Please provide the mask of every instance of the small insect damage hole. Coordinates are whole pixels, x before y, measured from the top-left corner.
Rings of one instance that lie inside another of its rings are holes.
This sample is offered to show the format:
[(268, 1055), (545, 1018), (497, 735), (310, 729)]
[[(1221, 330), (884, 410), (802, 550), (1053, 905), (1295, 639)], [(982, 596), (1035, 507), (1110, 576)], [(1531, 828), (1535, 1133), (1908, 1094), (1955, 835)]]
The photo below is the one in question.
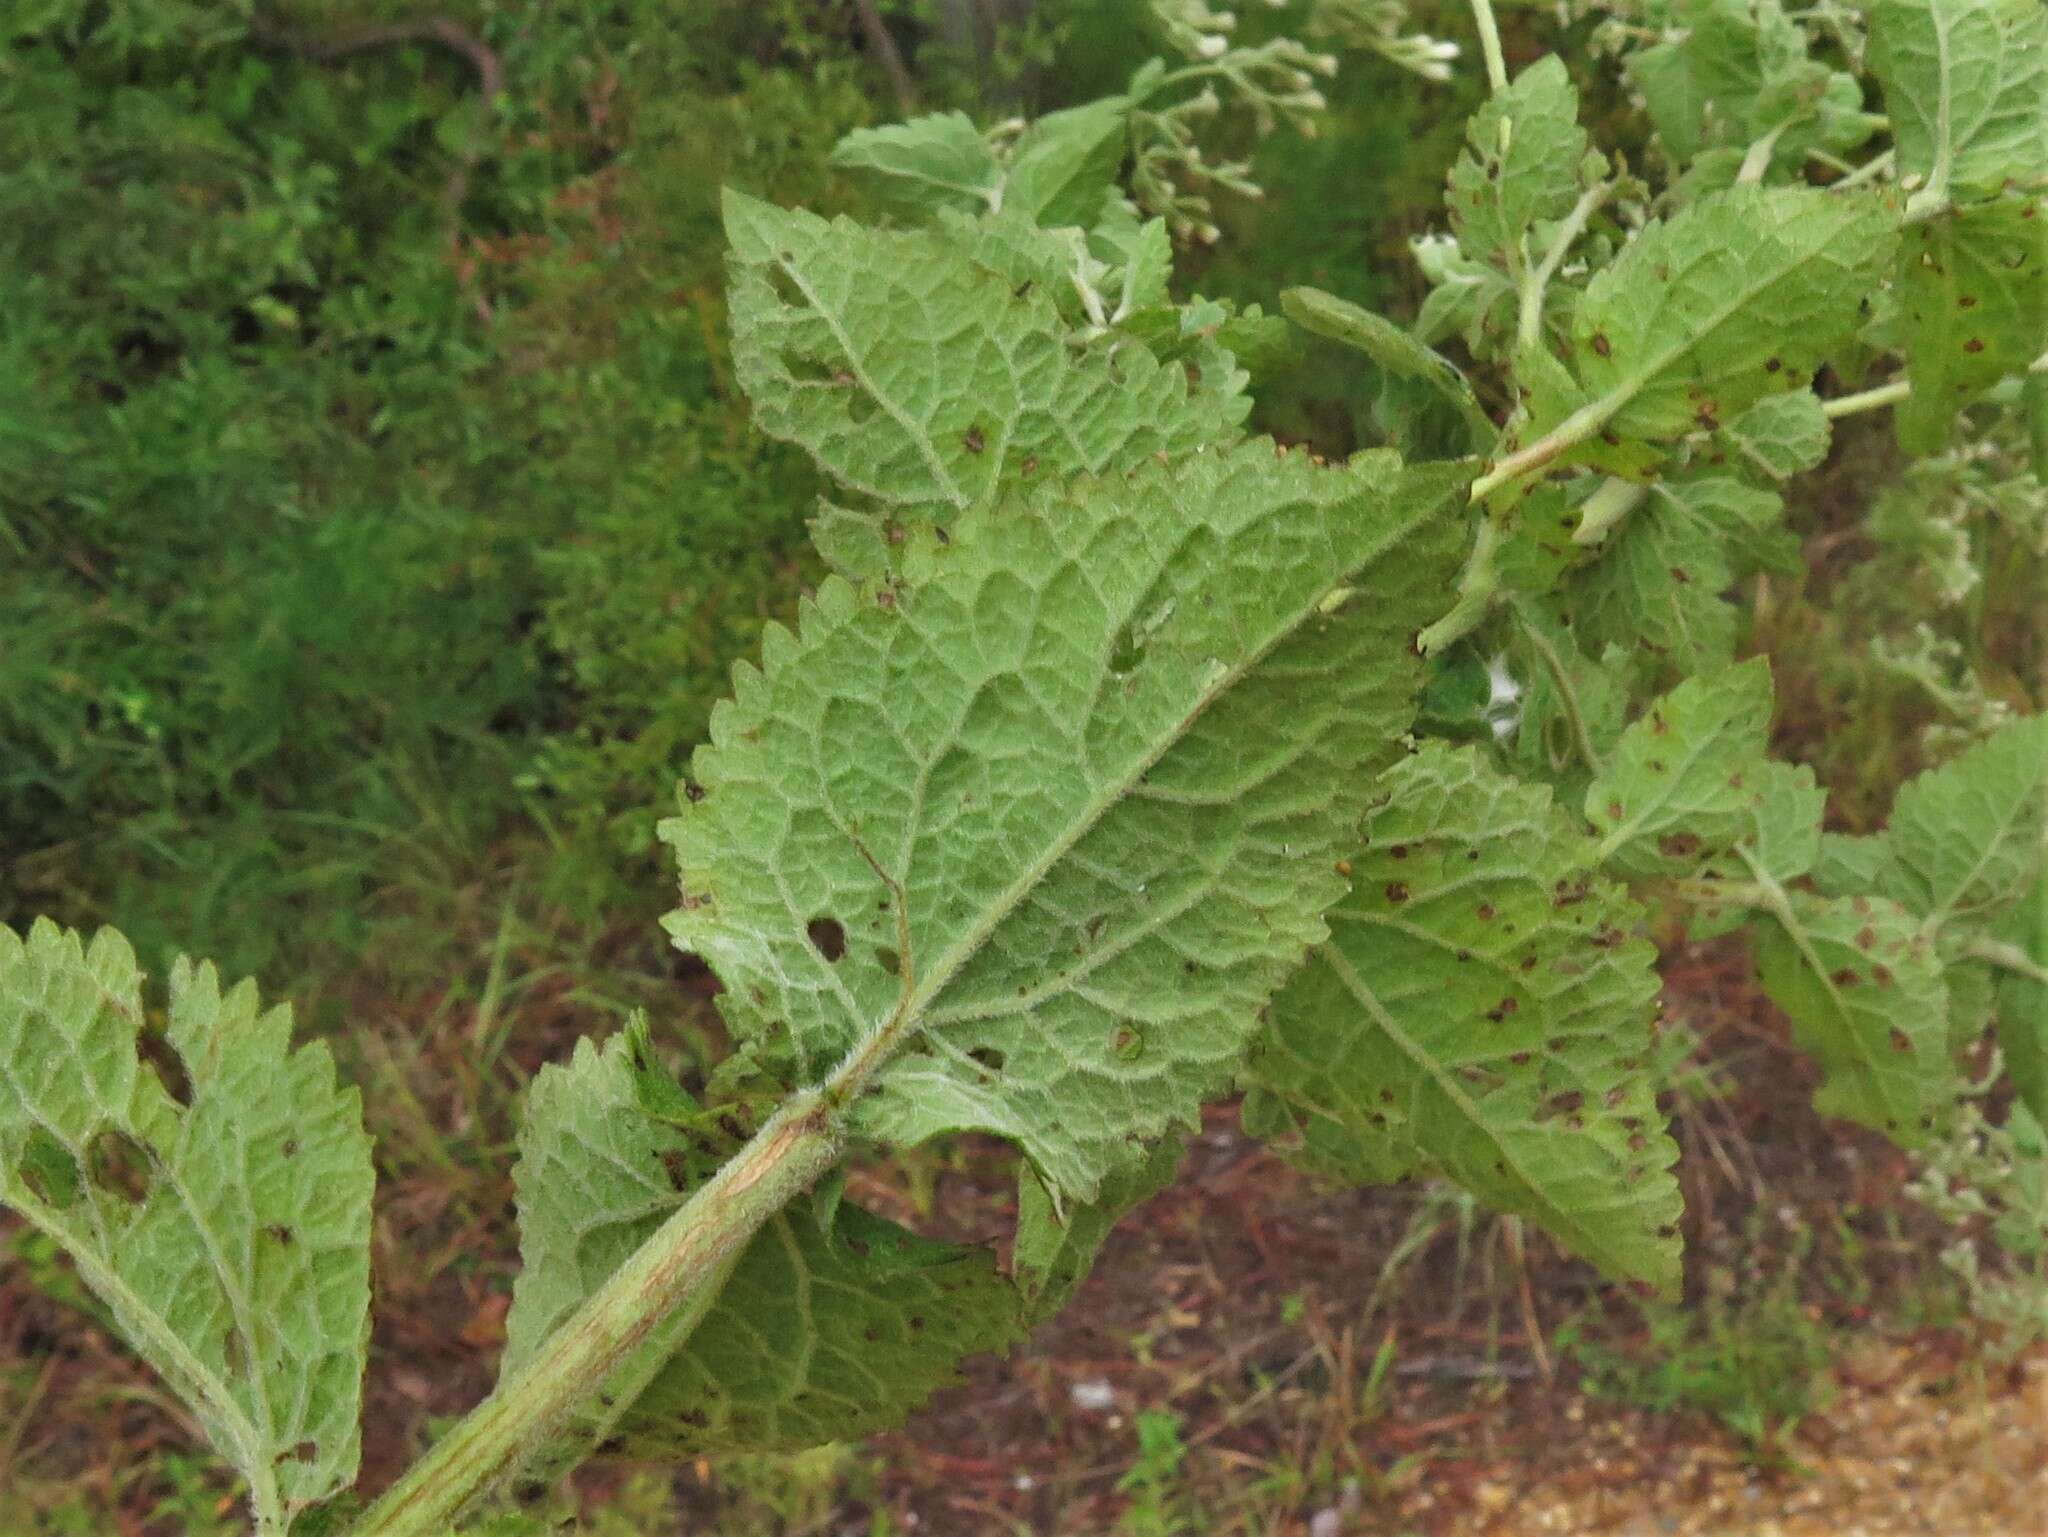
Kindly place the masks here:
[(154, 1030), (144, 1030), (137, 1036), (137, 1051), (144, 1064), (153, 1070), (169, 1098), (183, 1109), (190, 1109), (192, 1102), (192, 1085), (183, 1060), (162, 1034)]
[(78, 1198), (81, 1180), (77, 1163), (68, 1150), (44, 1129), (38, 1127), (30, 1134), (16, 1169), (16, 1176), (36, 1200), (57, 1211), (67, 1210)]
[(969, 1059), (982, 1068), (986, 1074), (991, 1076), (1003, 1070), (1006, 1061), (1005, 1054), (998, 1049), (984, 1046), (973, 1049), (968, 1054)]
[(1128, 674), (1137, 668), (1144, 655), (1143, 640), (1136, 626), (1127, 623), (1119, 632), (1114, 643), (1109, 663), (1110, 673), (1121, 676)]
[(837, 920), (827, 915), (814, 918), (806, 925), (806, 934), (811, 944), (828, 963), (836, 963), (844, 957), (847, 947), (845, 928)]
[(1119, 1060), (1127, 1062), (1136, 1060), (1142, 1054), (1144, 1045), (1142, 1032), (1134, 1025), (1126, 1023), (1118, 1027), (1112, 1035), (1111, 1042), (1113, 1052)]
[(874, 956), (877, 963), (886, 974), (893, 976), (901, 976), (902, 966), (900, 954), (893, 948), (883, 946), (876, 949)]
[(87, 1149), (87, 1177), (96, 1188), (131, 1204), (138, 1204), (147, 1198), (154, 1173), (153, 1160), (146, 1148), (125, 1133), (114, 1129), (106, 1129), (95, 1136)]

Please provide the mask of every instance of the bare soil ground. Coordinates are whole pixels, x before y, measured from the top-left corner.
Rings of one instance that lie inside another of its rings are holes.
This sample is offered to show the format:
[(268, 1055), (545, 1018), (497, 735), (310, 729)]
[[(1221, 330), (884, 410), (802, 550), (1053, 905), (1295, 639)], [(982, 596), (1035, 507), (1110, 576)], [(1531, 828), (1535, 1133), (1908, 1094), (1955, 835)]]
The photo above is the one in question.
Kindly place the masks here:
[[(1474, 1537), (1521, 1533), (1682, 1537), (2040, 1537), (2048, 1532), (2048, 1353), (2006, 1360), (1982, 1348), (1939, 1276), (1940, 1229), (1901, 1193), (1907, 1162), (1880, 1142), (1812, 1115), (1808, 1073), (1725, 944), (1668, 957), (1670, 1015), (1695, 1029), (1731, 1081), (1724, 1097), (1683, 1104), (1674, 1118), (1685, 1152), (1689, 1302), (1743, 1323), (1750, 1298), (1777, 1297), (1770, 1328), (1796, 1336), (1788, 1354), (1746, 1365), (1729, 1339), (1696, 1344), (1696, 1374), (1739, 1381), (1789, 1422), (1759, 1451), (1695, 1405), (1655, 1410), (1585, 1392), (1579, 1363), (1554, 1349), (1555, 1330), (1572, 1320), (1624, 1374), (1662, 1381), (1638, 1300), (1561, 1255), (1542, 1237), (1418, 1188), (1331, 1194), (1237, 1132), (1234, 1106), (1214, 1106), (1174, 1188), (1125, 1223), (1073, 1307), (1006, 1359), (983, 1358), (909, 1425), (834, 1466), (800, 1512), (759, 1493), (777, 1475), (699, 1465), (676, 1476), (673, 1531), (957, 1534), (1151, 1532)], [(448, 1165), (421, 1155), (385, 1179), (377, 1228), (378, 1320), (365, 1435), (366, 1487), (388, 1483), (441, 1416), (458, 1413), (488, 1390), (514, 1267), (502, 1124), (444, 1125)], [(41, 1516), (83, 1496), (124, 1537), (189, 1531), (191, 1518), (166, 1518), (162, 1466), (197, 1445), (196, 1433), (112, 1341), (57, 1297), (62, 1275), (17, 1263), (0, 1272), (0, 1534), (57, 1531)], [(991, 1239), (1009, 1230), (1013, 1194), (996, 1149), (967, 1140), (920, 1163), (855, 1170), (854, 1195), (935, 1233)], [(1165, 1414), (1181, 1453), (1133, 1481), (1139, 1416)], [(511, 1048), (529, 1070), (567, 1045), (561, 1031), (523, 1026)], [(429, 1122), (461, 1121), (459, 1105), (422, 1094), (416, 1111)], [(600, 1499), (623, 1475), (597, 1469), (582, 1484)]]

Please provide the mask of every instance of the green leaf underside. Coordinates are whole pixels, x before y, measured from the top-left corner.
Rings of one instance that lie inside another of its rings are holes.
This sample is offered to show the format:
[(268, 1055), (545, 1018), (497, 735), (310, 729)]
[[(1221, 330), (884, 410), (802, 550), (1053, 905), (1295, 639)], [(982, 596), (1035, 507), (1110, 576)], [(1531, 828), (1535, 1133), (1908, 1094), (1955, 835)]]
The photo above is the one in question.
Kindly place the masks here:
[(1900, 176), (1917, 178), (1939, 194), (1973, 196), (1993, 194), (2011, 179), (2040, 183), (2048, 173), (2048, 11), (2035, 0), (1877, 0), (1871, 7), (1870, 65), (1881, 86), (1891, 118)]
[(1012, 1258), (1013, 1276), (1033, 1322), (1051, 1317), (1065, 1307), (1087, 1277), (1097, 1255), (1113, 1228), (1125, 1215), (1171, 1185), (1184, 1152), (1178, 1138), (1167, 1137), (1154, 1144), (1143, 1161), (1122, 1167), (1106, 1176), (1094, 1202), (1061, 1205), (1028, 1167), (1019, 1170), (1017, 1230)]
[(1467, 146), (1450, 172), (1447, 208), (1464, 252), (1473, 258), (1515, 252), (1537, 221), (1559, 220), (1571, 210), (1579, 191), (1581, 165), (1589, 142), (1577, 120), (1578, 98), (1561, 58), (1551, 54), (1521, 73), (1507, 89), (1490, 97), (1473, 115), (1467, 127)]
[(1634, 52), (1627, 69), (1669, 154), (1678, 162), (1690, 161), (1712, 146), (1746, 143), (1754, 127), (1754, 110), (1768, 77), (1805, 55), (1804, 40), (1772, 0), (1759, 9), (1741, 0), (1682, 0), (1673, 19), (1684, 24), (1682, 36)]
[(1574, 319), (1574, 372), (1586, 398), (1608, 408), (1607, 431), (1629, 438), (1667, 439), (1729, 420), (1765, 395), (1808, 384), (1818, 363), (1858, 325), (1861, 306), (1887, 267), (1894, 236), (1889, 217), (1876, 197), (1742, 186), (1710, 195), (1666, 220), (1652, 223), (1592, 280)]
[[(893, 1427), (938, 1388), (957, 1380), (957, 1362), (976, 1351), (1006, 1349), (1023, 1328), (1016, 1295), (987, 1251), (930, 1241), (847, 1203), (795, 1204), (772, 1219), (737, 1256), (721, 1289), (700, 1316), (668, 1321), (556, 1435), (551, 1457), (528, 1474), (542, 1476), (596, 1448), (602, 1455), (667, 1460), (710, 1452), (800, 1449)], [(544, 1068), (532, 1090), (517, 1171), (524, 1265), (515, 1289), (502, 1375), (508, 1379), (731, 1151), (729, 1139), (680, 1127), (649, 1113), (636, 1088), (632, 1045), (620, 1035), (600, 1050), (583, 1040), (569, 1066)]]
[[(1055, 239), (1022, 222), (989, 221), (893, 233), (778, 208), (727, 192), (735, 368), (763, 431), (801, 444), (842, 485), (888, 507), (913, 507), (940, 518), (986, 501), (1005, 483), (1105, 469), (1158, 451), (1174, 455), (1236, 437), (1248, 406), (1236, 378), (1192, 382), (1186, 367), (1161, 364), (1134, 342), (1077, 349), (1054, 301), (1060, 275), (1045, 243)], [(1038, 278), (1017, 275), (1018, 243), (1046, 265)]]
[(350, 1486), (357, 1470), (360, 1387), (367, 1352), (372, 1166), (356, 1091), (337, 1087), (326, 1047), (290, 1048), (290, 1010), (261, 1011), (252, 982), (222, 994), (212, 967), (173, 967), (166, 1034), (190, 1089), (182, 1105), (137, 1053), (144, 1016), (140, 972), (127, 942), (105, 929), (86, 948), (78, 936), (40, 920), (25, 940), (0, 927), (0, 1198), (69, 1253), (127, 1340), (188, 1404), (218, 1450), (248, 1478), (257, 1517), (281, 1529), (298, 1510)]
[(1982, 921), (1995, 918), (2019, 900), (2043, 866), (2044, 815), (2048, 815), (2048, 715), (2015, 719), (1957, 758), (1910, 781), (1896, 796), (1886, 837), (1897, 882), (1874, 888), (1881, 894), (1897, 898), (1923, 919)]
[(1264, 441), (1021, 497), (965, 518), (915, 587), (861, 589), (830, 579), (803, 611), (799, 636), (770, 628), (761, 671), (743, 666), (695, 762), (696, 800), (662, 828), (681, 868), (684, 905), (666, 921), (678, 945), (706, 957), (726, 985), (720, 1006), (741, 1040), (787, 1038), (805, 1078), (820, 1079), (856, 1047), (898, 1053), (859, 1107), (864, 1130), (895, 1143), (971, 1127), (1011, 1137), (1061, 1197), (1080, 1198), (1229, 1078), (1261, 1003), (1323, 931), (1322, 912), (1342, 891), (1333, 861), (1410, 714), (1419, 674), (1412, 637), (1441, 600), (1456, 538), (1447, 509), (1470, 468), (1408, 467), (1382, 453), (1327, 471)]
[(1353, 858), (1353, 892), (1331, 912), (1332, 937), (1278, 997), (1250, 1064), (1252, 1130), (1293, 1134), (1284, 1146), (1306, 1166), (1353, 1181), (1383, 1181), (1426, 1171), (1444, 1173), (1502, 1209), (1528, 1217), (1608, 1273), (1674, 1288), (1678, 1275), (1676, 1148), (1664, 1130), (1647, 1064), (1657, 986), (1653, 948), (1634, 934), (1643, 914), (1620, 887), (1593, 874), (1590, 842), (1553, 806), (1549, 790), (1498, 776), (1472, 751), (1431, 746), (1397, 766), (1381, 783), (1386, 802), (1368, 817), (1365, 850)]
[(2041, 198), (2012, 196), (1947, 212), (1908, 229), (1900, 255), (1899, 290), (1907, 330), (1905, 350), (1912, 392), (1896, 409), (1901, 444), (1911, 452), (1934, 453), (1946, 446), (1955, 415), (2003, 378), (2023, 372), (2048, 344), (2048, 206)]
[(1050, 113), (1034, 120), (1014, 146), (1001, 195), (1004, 209), (1024, 214), (1043, 226), (1079, 225), (1092, 219), (1102, 207), (1105, 191), (1112, 187), (1125, 149), (1130, 102), (1120, 95)]
[(1864, 897), (1827, 899), (1789, 892), (1790, 920), (1762, 924), (1756, 943), (1757, 968), (1765, 990), (1791, 1020), (1795, 1041), (1819, 1062), (1824, 1078), (1814, 1100), (1818, 1110), (1878, 1130), (1903, 1146), (1923, 1145), (1954, 1097), (1955, 1076), (1948, 1059), (1947, 999), (1938, 958), (1910, 913), (1894, 902)]
[(879, 192), (910, 211), (927, 213), (947, 209), (978, 213), (989, 208), (1002, 179), (1001, 168), (980, 131), (965, 114), (955, 111), (851, 132), (839, 141), (828, 158), (831, 165), (871, 180)]
[(1816, 467), (1825, 459), (1831, 443), (1832, 429), (1821, 402), (1810, 390), (1795, 390), (1765, 397), (1743, 411), (1723, 431), (1723, 441), (1740, 459), (1773, 479), (1781, 480)]
[(1683, 672), (1712, 671), (1732, 662), (1741, 615), (1723, 596), (1735, 580), (1740, 541), (1774, 525), (1783, 507), (1775, 494), (1723, 476), (1655, 485), (1645, 506), (1632, 514), (1608, 554), (1570, 582), (1565, 593), (1582, 644), (1597, 652), (1610, 644), (1654, 654), (1660, 661)]
[(1619, 874), (1640, 877), (1689, 873), (1703, 856), (1731, 849), (1749, 833), (1764, 788), (1762, 769), (1773, 697), (1768, 666), (1761, 658), (1684, 681), (1627, 728), (1600, 775), (1585, 792), (1585, 813), (1600, 841), (1600, 863)]

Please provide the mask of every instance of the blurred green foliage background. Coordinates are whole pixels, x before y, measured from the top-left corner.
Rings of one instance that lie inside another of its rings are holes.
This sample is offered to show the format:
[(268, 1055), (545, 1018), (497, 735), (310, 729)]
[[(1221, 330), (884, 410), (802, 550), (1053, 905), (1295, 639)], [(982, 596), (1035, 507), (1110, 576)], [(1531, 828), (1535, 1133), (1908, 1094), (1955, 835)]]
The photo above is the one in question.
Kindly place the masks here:
[[(156, 965), (183, 949), (288, 987), (376, 956), (387, 969), (431, 973), (461, 891), (514, 891), (583, 936), (658, 913), (665, 884), (651, 834), (731, 665), (810, 577), (802, 532), (819, 487), (807, 461), (752, 431), (726, 361), (717, 190), (725, 182), (783, 202), (859, 210), (823, 162), (843, 131), (902, 113), (853, 5), (817, 0), (623, 0), (596, 6), (476, 0), (423, 10), (371, 0), (25, 0), (8, 8), (0, 73), (0, 700), (0, 921), (118, 922)], [(1267, 200), (1230, 208), (1225, 241), (1194, 264), (1193, 286), (1269, 304), (1279, 285), (1306, 280), (1375, 303), (1434, 201), (1459, 114), (1392, 69), (1365, 58), (1339, 83), (1328, 133), (1312, 144), (1282, 132), (1258, 152)], [(1115, 88), (1154, 47), (1138, 0), (1013, 5), (1002, 28), (959, 26), (1000, 9), (907, 1), (879, 8), (908, 60), (920, 109), (960, 105), (984, 119), (1046, 110)], [(1275, 426), (1345, 438), (1358, 382), (1333, 350), (1269, 393)]]

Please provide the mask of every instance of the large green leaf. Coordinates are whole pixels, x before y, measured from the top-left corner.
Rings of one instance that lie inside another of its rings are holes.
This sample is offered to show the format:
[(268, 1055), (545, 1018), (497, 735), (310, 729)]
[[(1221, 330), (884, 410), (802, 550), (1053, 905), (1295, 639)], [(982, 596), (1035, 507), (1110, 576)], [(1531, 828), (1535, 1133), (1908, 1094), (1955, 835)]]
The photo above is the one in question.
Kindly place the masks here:
[(1948, 1059), (1948, 1005), (1938, 958), (1910, 913), (1892, 901), (1862, 897), (1823, 899), (1792, 891), (1785, 912), (1762, 927), (1757, 942), (1757, 968), (1766, 991), (1791, 1020), (1795, 1040), (1820, 1062), (1824, 1079), (1814, 1098), (1818, 1110), (1879, 1130), (1903, 1146), (1923, 1145), (1953, 1102), (1957, 1077)]
[(1741, 461), (1779, 481), (1815, 467), (1825, 459), (1831, 443), (1832, 427), (1819, 398), (1807, 389), (1766, 396), (1747, 408), (1722, 430), (1721, 440)]
[(1001, 207), (1024, 214), (1043, 226), (1078, 225), (1093, 220), (1113, 186), (1124, 148), (1131, 103), (1119, 95), (1048, 114), (1033, 121), (1013, 146), (1000, 195)]
[(1047, 1318), (1061, 1311), (1086, 1279), (1097, 1254), (1117, 1223), (1129, 1212), (1170, 1185), (1182, 1159), (1180, 1140), (1169, 1136), (1154, 1144), (1142, 1161), (1119, 1168), (1106, 1177), (1094, 1201), (1062, 1204), (1028, 1168), (1020, 1170), (1016, 1235), (1012, 1258), (1012, 1274), (1032, 1320)]
[(736, 672), (736, 699), (717, 710), (684, 812), (662, 828), (682, 869), (683, 906), (667, 920), (677, 943), (706, 957), (726, 985), (720, 1007), (742, 1041), (786, 1040), (799, 1077), (818, 1082), (854, 1051), (865, 1065), (894, 1054), (858, 1107), (862, 1126), (890, 1142), (972, 1127), (1011, 1137), (1061, 1197), (1090, 1198), (1100, 1180), (1229, 1078), (1265, 998), (1324, 932), (1322, 912), (1343, 890), (1333, 866), (1378, 768), (1410, 718), (1419, 671), (1411, 642), (1445, 591), (1457, 524), (1445, 513), (1470, 471), (1366, 455), (1335, 471), (1261, 442), (1021, 495), (963, 517), (909, 585), (857, 587), (834, 578), (804, 608), (798, 633), (766, 631), (763, 666)]
[(1901, 249), (1898, 288), (1906, 330), (1905, 351), (1913, 391), (1895, 410), (1900, 442), (1910, 453), (1934, 453), (1946, 446), (1956, 414), (2006, 377), (2023, 373), (2048, 344), (2048, 202), (2037, 196), (2008, 196), (1943, 212), (1908, 229)]
[[(797, 1204), (772, 1218), (733, 1261), (723, 1287), (698, 1310), (670, 1316), (554, 1438), (549, 1453), (528, 1475), (545, 1478), (596, 1448), (602, 1455), (670, 1459), (704, 1452), (801, 1448), (893, 1427), (937, 1388), (957, 1379), (957, 1363), (969, 1353), (1007, 1348), (1023, 1328), (1017, 1294), (995, 1270), (990, 1252), (927, 1240), (841, 1200)], [(508, 1378), (526, 1365), (549, 1335), (716, 1169), (733, 1144), (720, 1130), (663, 1116), (640, 1081), (660, 1072), (646, 1061), (644, 1040), (622, 1034), (599, 1050), (584, 1040), (568, 1066), (543, 1068), (530, 1095), (517, 1174), (524, 1266), (515, 1290), (502, 1373)]]
[(338, 1088), (325, 1046), (292, 1047), (289, 1009), (261, 1010), (252, 982), (222, 994), (213, 968), (180, 962), (171, 971), (165, 1036), (186, 1080), (177, 1097), (137, 1053), (145, 1018), (140, 971), (126, 941), (104, 929), (89, 946), (43, 920), (23, 939), (0, 927), (0, 1199), (64, 1248), (127, 1340), (186, 1401), (216, 1447), (248, 1480), (253, 1510), (264, 1532), (283, 1532), (300, 1510), (351, 1485), (358, 1463), (360, 1383), (367, 1353), (372, 1166), (355, 1090)]
[(883, 197), (908, 213), (931, 215), (946, 209), (974, 212), (987, 211), (998, 199), (1003, 170), (981, 132), (965, 114), (957, 112), (929, 115), (876, 128), (857, 129), (843, 137), (830, 153), (830, 164), (870, 182)]
[(886, 506), (912, 506), (942, 517), (987, 501), (1002, 485), (1107, 468), (1156, 452), (1177, 455), (1235, 438), (1249, 404), (1231, 381), (1161, 363), (1136, 342), (1081, 347), (1058, 308), (1062, 251), (1076, 248), (1022, 220), (975, 222), (893, 233), (785, 210), (728, 191), (724, 214), (730, 243), (735, 367), (763, 430), (802, 445), (843, 485)]
[(1573, 321), (1573, 369), (1583, 397), (1551, 407), (1551, 416), (1584, 406), (1603, 416), (1606, 430), (1625, 438), (1668, 440), (1727, 421), (1769, 393), (1805, 386), (1819, 363), (1857, 328), (1864, 304), (1888, 267), (1894, 236), (1890, 218), (1875, 196), (1739, 186), (1710, 196), (1648, 227), (1593, 279)]
[(1653, 486), (1643, 506), (1631, 514), (1606, 556), (1567, 583), (1563, 597), (1577, 629), (1581, 644), (1597, 652), (1612, 644), (1652, 661), (1653, 669), (1695, 673), (1725, 667), (1733, 660), (1740, 615), (1724, 596), (1742, 568), (1741, 556), (1779, 522), (1783, 504), (1777, 494), (1721, 475), (1686, 481), (1663, 481)]
[(2048, 10), (2036, 0), (1875, 0), (1871, 7), (1870, 65), (1882, 88), (1891, 119), (1899, 174), (1929, 202), (1995, 194), (2010, 181), (2038, 185), (2048, 176)]
[(1508, 88), (1489, 97), (1467, 123), (1467, 146), (1450, 172), (1447, 208), (1465, 254), (1475, 258), (1518, 253), (1523, 239), (1538, 220), (1558, 220), (1570, 211), (1579, 193), (1588, 140), (1577, 120), (1578, 98), (1562, 60), (1553, 53), (1521, 73)]
[(1681, 164), (1719, 153), (1737, 159), (1753, 142), (1773, 134), (1773, 164), (1796, 167), (1807, 148), (1821, 144), (1839, 153), (1863, 142), (1882, 121), (1862, 111), (1861, 92), (1855, 79), (1809, 58), (1806, 34), (1778, 0), (1679, 0), (1669, 8), (1674, 35), (1630, 55), (1627, 69), (1671, 158)]
[(1760, 658), (1684, 681), (1631, 724), (1585, 796), (1585, 813), (1600, 841), (1599, 862), (1634, 877), (1689, 873), (1704, 856), (1731, 849), (1754, 830), (1773, 695), (1768, 665)]
[(1355, 1181), (1382, 1181), (1426, 1170), (1443, 1172), (1501, 1209), (1525, 1215), (1610, 1273), (1673, 1288), (1678, 1276), (1676, 1149), (1664, 1131), (1647, 1063), (1657, 988), (1653, 948), (1635, 934), (1643, 915), (1621, 888), (1595, 874), (1590, 843), (1552, 804), (1549, 789), (1515, 782), (1487, 769), (1476, 751), (1430, 746), (1389, 773), (1353, 867), (1353, 893), (1331, 913), (1332, 937), (1279, 996), (1249, 1065), (1248, 1123), (1313, 1168)]
[(1931, 924), (1992, 919), (2020, 900), (2042, 867), (2048, 810), (2048, 715), (2015, 719), (1957, 758), (1910, 781), (1897, 795), (1886, 835), (1900, 875), (1898, 888), (1886, 890)]

